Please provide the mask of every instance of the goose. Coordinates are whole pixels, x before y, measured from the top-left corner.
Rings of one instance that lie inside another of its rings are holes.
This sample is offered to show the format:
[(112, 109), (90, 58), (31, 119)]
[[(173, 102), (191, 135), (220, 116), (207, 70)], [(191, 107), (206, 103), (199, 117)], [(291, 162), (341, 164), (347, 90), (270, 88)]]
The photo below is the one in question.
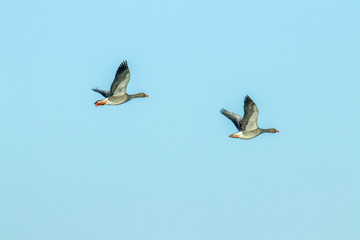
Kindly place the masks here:
[(257, 123), (259, 111), (254, 101), (247, 95), (244, 100), (244, 116), (242, 117), (239, 115), (226, 110), (227, 109), (221, 109), (220, 112), (228, 118), (234, 123), (236, 127), (239, 131), (236, 133), (230, 135), (229, 137), (235, 138), (246, 139), (246, 140), (251, 139), (263, 133), (275, 133), (280, 132), (273, 128), (267, 129), (263, 129), (259, 128)]
[(130, 72), (127, 63), (126, 59), (125, 62), (124, 60), (120, 65), (116, 73), (115, 78), (111, 86), (110, 91), (102, 90), (101, 90), (97, 88), (91, 89), (94, 91), (99, 93), (106, 98), (102, 99), (95, 102), (95, 106), (112, 105), (119, 105), (131, 100), (131, 99), (135, 98), (144, 97), (149, 97), (145, 93), (129, 94), (126, 93), (126, 89), (128, 84), (130, 80)]

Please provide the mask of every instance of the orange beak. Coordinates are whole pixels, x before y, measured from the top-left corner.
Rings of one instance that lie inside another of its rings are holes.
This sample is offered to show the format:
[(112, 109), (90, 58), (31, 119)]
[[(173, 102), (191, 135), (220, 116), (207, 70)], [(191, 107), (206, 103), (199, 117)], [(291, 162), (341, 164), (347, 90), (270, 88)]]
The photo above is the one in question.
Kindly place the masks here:
[(228, 137), (237, 138), (239, 137), (233, 134), (232, 135), (228, 135), (230, 136)]
[(279, 132), (277, 129), (276, 132)]
[(149, 97), (150, 96), (145, 94), (145, 97)]

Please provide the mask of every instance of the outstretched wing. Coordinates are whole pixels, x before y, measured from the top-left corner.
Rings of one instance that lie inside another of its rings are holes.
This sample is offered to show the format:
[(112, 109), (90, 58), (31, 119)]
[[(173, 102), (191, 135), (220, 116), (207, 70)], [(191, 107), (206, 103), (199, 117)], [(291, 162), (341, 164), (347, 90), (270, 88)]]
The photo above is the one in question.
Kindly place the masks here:
[(225, 109), (221, 109), (220, 112), (221, 113), (231, 120), (235, 125), (239, 131), (240, 131), (242, 123), (241, 124), (242, 120), (242, 117), (239, 115), (232, 112), (228, 111)]
[(101, 94), (102, 96), (107, 97), (110, 95), (110, 91), (103, 90), (97, 89), (99, 88), (96, 88), (92, 89), (92, 90)]
[(259, 128), (258, 127), (257, 123), (259, 111), (256, 105), (252, 99), (248, 96), (246, 96), (244, 100), (244, 113), (245, 111), (242, 121), (241, 131), (249, 131), (255, 129)]
[(122, 95), (126, 93), (126, 89), (128, 84), (130, 80), (130, 72), (127, 63), (127, 62), (125, 59), (120, 65), (116, 73), (115, 78), (111, 86), (110, 91), (110, 96), (118, 95)]

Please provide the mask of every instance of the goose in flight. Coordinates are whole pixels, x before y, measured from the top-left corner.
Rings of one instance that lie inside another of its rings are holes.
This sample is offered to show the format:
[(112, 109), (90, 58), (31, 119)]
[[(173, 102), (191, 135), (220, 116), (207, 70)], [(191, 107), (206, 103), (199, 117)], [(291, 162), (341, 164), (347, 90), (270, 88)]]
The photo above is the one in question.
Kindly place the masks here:
[(105, 97), (104, 99), (95, 102), (95, 106), (112, 105), (117, 105), (122, 104), (134, 98), (145, 97), (149, 97), (145, 93), (129, 94), (126, 93), (126, 89), (128, 84), (130, 80), (130, 72), (127, 63), (126, 59), (120, 65), (116, 73), (115, 78), (111, 86), (110, 91), (102, 90), (96, 88), (91, 90), (99, 93)]
[(230, 135), (229, 137), (245, 139), (251, 139), (263, 133), (275, 133), (280, 132), (273, 128), (267, 129), (263, 129), (259, 128), (257, 123), (259, 111), (254, 101), (247, 95), (244, 100), (244, 116), (242, 117), (239, 115), (228, 111), (224, 109), (221, 109), (220, 112), (228, 118), (234, 123), (236, 127), (239, 131), (236, 133)]

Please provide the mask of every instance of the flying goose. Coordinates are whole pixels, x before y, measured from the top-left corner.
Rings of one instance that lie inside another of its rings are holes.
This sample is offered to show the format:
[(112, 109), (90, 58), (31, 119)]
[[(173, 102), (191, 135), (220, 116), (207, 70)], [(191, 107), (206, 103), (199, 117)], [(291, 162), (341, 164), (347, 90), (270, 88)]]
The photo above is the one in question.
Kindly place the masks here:
[(96, 88), (91, 90), (100, 93), (103, 97), (104, 95), (105, 99), (96, 101), (94, 106), (113, 105), (117, 105), (122, 104), (134, 98), (144, 97), (148, 97), (149, 96), (144, 93), (130, 94), (130, 95), (126, 93), (126, 89), (128, 84), (130, 80), (130, 72), (127, 63), (126, 59), (120, 65), (116, 73), (115, 78), (111, 86), (110, 91), (102, 90)]
[(241, 116), (223, 109), (220, 110), (220, 112), (232, 121), (235, 125), (239, 131), (236, 133), (230, 135), (229, 137), (245, 139), (251, 139), (265, 132), (272, 133), (280, 132), (274, 128), (266, 129), (262, 129), (258, 127), (257, 123), (259, 111), (256, 105), (250, 97), (246, 96), (244, 100), (244, 117), (242, 118)]

